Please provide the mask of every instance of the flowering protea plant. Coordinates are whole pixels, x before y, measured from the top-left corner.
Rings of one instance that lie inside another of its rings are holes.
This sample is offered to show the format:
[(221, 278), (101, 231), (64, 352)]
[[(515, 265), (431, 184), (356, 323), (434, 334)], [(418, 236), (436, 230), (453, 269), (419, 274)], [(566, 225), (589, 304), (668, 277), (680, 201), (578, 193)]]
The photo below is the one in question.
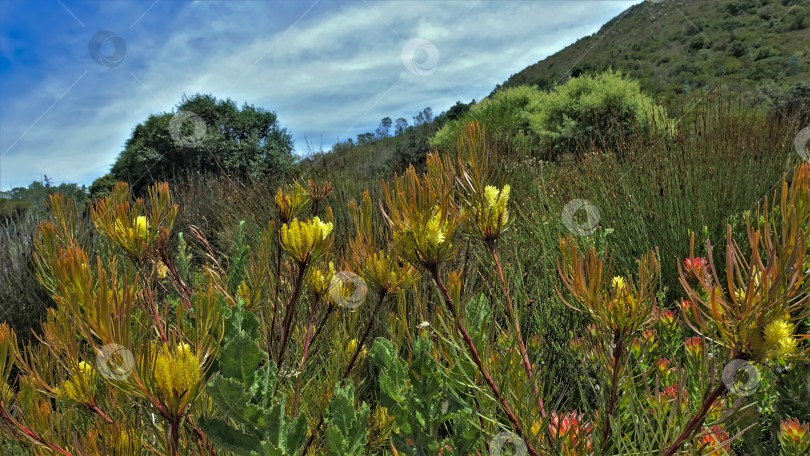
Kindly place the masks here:
[(810, 450), (810, 425), (807, 423), (801, 423), (797, 418), (789, 418), (780, 422), (779, 442), (780, 440), (782, 454), (786, 456), (791, 456), (806, 455)]
[[(810, 218), (810, 165), (801, 165), (771, 203), (763, 203), (745, 238), (728, 235), (722, 258), (707, 244), (705, 258), (696, 255), (693, 241), (687, 260), (664, 258), (655, 250), (633, 262), (617, 261), (606, 242), (565, 237), (542, 253), (558, 260), (558, 277), (539, 277), (543, 269), (523, 269), (518, 226), (535, 223), (533, 214), (523, 214), (519, 181), (506, 182), (496, 171), (499, 163), (481, 125), (466, 125), (453, 154), (428, 156), (424, 173), (413, 167), (333, 213), (331, 183), (286, 186), (270, 196), (270, 213), (221, 222), (230, 225), (211, 242), (200, 227), (189, 225), (184, 236), (174, 235), (177, 207), (167, 184), (153, 185), (140, 200), (123, 184), (90, 208), (92, 228), (101, 235), (97, 251), (86, 248), (76, 205), (62, 195), (51, 198), (49, 219), (40, 226), (33, 263), (38, 279), (54, 300), (33, 343), (22, 346), (8, 326), (0, 323), (0, 430), (5, 452), (71, 455), (377, 455), (468, 455), (505, 454), (587, 456), (599, 454), (733, 455), (746, 437), (779, 445), (785, 455), (807, 454), (809, 444), (805, 385), (810, 263), (806, 245)], [(674, 301), (661, 286), (662, 263), (678, 265), (684, 296)], [(549, 311), (573, 314), (566, 327), (549, 327)], [(780, 427), (753, 426), (761, 414)], [(558, 287), (529, 287), (542, 280), (557, 281)]]

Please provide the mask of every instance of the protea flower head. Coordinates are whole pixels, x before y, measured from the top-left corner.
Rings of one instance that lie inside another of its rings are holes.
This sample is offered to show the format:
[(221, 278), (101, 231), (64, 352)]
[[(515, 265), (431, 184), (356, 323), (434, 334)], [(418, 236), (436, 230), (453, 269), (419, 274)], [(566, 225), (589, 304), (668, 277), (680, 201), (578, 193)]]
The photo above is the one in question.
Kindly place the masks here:
[(331, 222), (322, 222), (319, 217), (315, 217), (304, 222), (302, 222), (295, 218), (288, 224), (281, 225), (280, 233), (281, 245), (285, 252), (297, 262), (301, 265), (306, 265), (314, 258), (322, 256), (328, 248), (329, 244), (327, 238), (334, 228)]
[(790, 418), (781, 422), (780, 427), (780, 432), (778, 436), (780, 442), (782, 446), (782, 451), (785, 456), (792, 456), (807, 455), (810, 450), (810, 424), (806, 423), (800, 423), (798, 419), (794, 418)]
[(61, 399), (82, 404), (88, 404), (93, 402), (95, 393), (95, 383), (97, 375), (96, 372), (90, 364), (82, 361), (77, 366), (75, 371), (71, 374), (69, 379), (64, 381), (62, 385), (54, 389), (57, 396)]

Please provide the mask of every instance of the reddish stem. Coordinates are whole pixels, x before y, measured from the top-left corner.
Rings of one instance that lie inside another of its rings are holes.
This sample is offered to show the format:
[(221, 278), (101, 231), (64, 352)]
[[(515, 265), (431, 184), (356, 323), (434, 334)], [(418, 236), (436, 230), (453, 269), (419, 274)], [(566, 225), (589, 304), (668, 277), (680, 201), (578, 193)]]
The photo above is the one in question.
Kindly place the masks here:
[[(372, 325), (375, 320), (377, 312), (381, 307), (383, 301), (387, 293), (386, 291), (382, 291), (379, 295), (378, 303), (373, 311), (372, 315), (357, 346), (351, 359), (340, 380), (344, 379), (349, 375), (369, 333)], [(320, 418), (310, 435), (301, 452), (301, 456), (306, 456), (308, 449), (312, 444), (316, 436), (324, 422), (324, 415), (321, 414)]]
[(612, 369), (612, 379), (610, 396), (608, 409), (605, 418), (604, 430), (602, 437), (602, 454), (605, 455), (608, 447), (607, 444), (609, 433), (611, 427), (610, 422), (610, 418), (613, 414), (615, 410), (618, 392), (619, 357), (622, 355), (622, 340), (617, 334), (614, 338), (613, 360)]
[(450, 313), (474, 362), (494, 396), (501, 406), (508, 419), (513, 425), (518, 436), (526, 443), (529, 453), (533, 456), (538, 456), (538, 453), (529, 440), (525, 435), (523, 428), (506, 400), (501, 393), (499, 388), (482, 362), (479, 354), (463, 322), (457, 315), (455, 305), (438, 273), (438, 268), (435, 266), (429, 270), (434, 281), (440, 290)]
[(335, 305), (330, 305), (327, 311), (323, 317), (316, 330), (313, 336), (313, 344), (317, 337), (321, 332), (321, 331), (324, 327), (327, 321), (329, 316), (333, 313), (335, 309)]
[(293, 418), (297, 417), (298, 406), (299, 402), (301, 382), (304, 375), (305, 365), (310, 345), (313, 326), (315, 315), (319, 301), (319, 300), (313, 304), (307, 329), (302, 358), (299, 377), (298, 378), (295, 393), (293, 409)]
[(280, 273), (281, 268), (282, 252), (280, 240), (277, 240), (277, 258), (275, 280), (276, 278), (275, 297), (273, 303), (273, 315), (272, 315), (270, 331), (268, 339), (268, 353), (273, 354), (272, 344), (275, 339), (275, 330), (277, 309), (279, 301)]
[(6, 423), (24, 434), (35, 443), (45, 446), (65, 456), (73, 456), (73, 455), (60, 447), (45, 441), (31, 430), (20, 424), (9, 415), (4, 408), (0, 408), (0, 414)]
[(696, 414), (689, 422), (684, 430), (668, 448), (663, 452), (662, 456), (672, 456), (685, 441), (689, 439), (692, 435), (703, 423), (710, 409), (717, 399), (723, 396), (727, 391), (725, 383), (721, 381), (718, 387), (706, 396), (700, 409)]
[(282, 323), (282, 341), (277, 362), (277, 367), (280, 371), (282, 365), (291, 330), (291, 324), (300, 291), (303, 278), (306, 268), (306, 264), (298, 264), (299, 271), (296, 280), (291, 298), (287, 306), (285, 319)]
[(140, 263), (141, 275), (149, 303), (150, 310), (155, 321), (160, 337), (164, 343), (168, 341), (159, 312), (157, 305), (153, 297), (153, 295), (148, 279), (144, 273), (145, 262), (141, 261)]
[(91, 404), (88, 404), (88, 408), (99, 416), (104, 419), (107, 424), (113, 424), (113, 420), (101, 410), (99, 409), (95, 403)]
[(506, 284), (496, 247), (492, 243), (491, 250), (496, 266), (502, 287), (502, 290), (506, 300), (508, 310), (513, 321), (523, 362), (524, 369), (530, 382), (532, 383), (537, 400), (538, 407), (544, 420), (547, 417), (539, 390), (534, 381), (534, 376), (527, 350), (521, 333), (519, 317), (515, 311)]

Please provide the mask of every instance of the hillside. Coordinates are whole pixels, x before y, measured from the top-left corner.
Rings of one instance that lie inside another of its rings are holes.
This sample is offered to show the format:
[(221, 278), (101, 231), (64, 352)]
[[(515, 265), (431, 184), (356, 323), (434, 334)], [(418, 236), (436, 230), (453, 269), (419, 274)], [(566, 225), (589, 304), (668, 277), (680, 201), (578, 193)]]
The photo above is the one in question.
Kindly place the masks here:
[(644, 91), (664, 97), (696, 89), (726, 85), (731, 88), (747, 90), (765, 87), (783, 88), (798, 81), (810, 79), (810, 0), (664, 0), (643, 2), (630, 8), (604, 25), (596, 34), (581, 39), (559, 52), (513, 75), (497, 88), (528, 84), (544, 89), (584, 72), (599, 72), (611, 67), (639, 80)]

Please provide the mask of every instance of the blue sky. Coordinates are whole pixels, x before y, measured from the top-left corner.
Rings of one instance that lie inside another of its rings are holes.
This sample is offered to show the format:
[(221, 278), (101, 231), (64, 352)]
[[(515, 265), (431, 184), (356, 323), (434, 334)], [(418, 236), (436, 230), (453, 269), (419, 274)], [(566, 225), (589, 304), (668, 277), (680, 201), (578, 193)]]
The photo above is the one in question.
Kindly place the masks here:
[[(381, 117), (410, 118), (428, 105), (438, 114), (459, 101), (481, 100), (510, 75), (599, 29), (601, 25), (639, 0), (497, 1), (471, 0), (439, 1), (233, 0), (229, 1), (133, 0), (1, 0), (0, 5), (0, 191), (26, 185), (46, 174), (55, 181), (88, 184), (108, 171), (135, 125), (152, 113), (171, 112), (184, 94), (207, 93), (276, 111), (281, 124), (292, 133), (298, 155), (306, 152), (307, 142), (317, 149), (376, 128)], [(89, 45), (94, 39), (101, 47), (94, 60)]]

